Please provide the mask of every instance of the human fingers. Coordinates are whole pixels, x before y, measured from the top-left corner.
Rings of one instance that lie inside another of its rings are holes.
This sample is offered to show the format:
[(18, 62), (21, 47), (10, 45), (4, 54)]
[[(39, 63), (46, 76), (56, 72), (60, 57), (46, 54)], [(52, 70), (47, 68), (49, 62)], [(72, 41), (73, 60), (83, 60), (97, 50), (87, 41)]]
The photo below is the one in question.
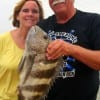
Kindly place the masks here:
[(61, 45), (61, 41), (57, 39), (58, 40), (55, 40), (48, 45), (47, 49), (47, 53), (50, 55), (54, 53), (55, 53), (55, 51), (59, 49)]

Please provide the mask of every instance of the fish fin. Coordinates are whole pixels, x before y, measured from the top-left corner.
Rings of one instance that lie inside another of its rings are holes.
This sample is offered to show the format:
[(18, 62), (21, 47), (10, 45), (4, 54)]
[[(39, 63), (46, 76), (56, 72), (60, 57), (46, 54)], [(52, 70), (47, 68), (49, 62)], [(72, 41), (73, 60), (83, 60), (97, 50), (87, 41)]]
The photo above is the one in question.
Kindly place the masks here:
[(23, 56), (20, 61), (18, 67), (18, 71), (21, 72), (24, 66), (25, 61), (26, 57), (24, 56)]
[(25, 68), (26, 70), (25, 77), (23, 82), (25, 82), (30, 74), (32, 67), (32, 66), (34, 62), (35, 56), (30, 55), (29, 54), (25, 60), (24, 60), (25, 62), (24, 66), (27, 68)]

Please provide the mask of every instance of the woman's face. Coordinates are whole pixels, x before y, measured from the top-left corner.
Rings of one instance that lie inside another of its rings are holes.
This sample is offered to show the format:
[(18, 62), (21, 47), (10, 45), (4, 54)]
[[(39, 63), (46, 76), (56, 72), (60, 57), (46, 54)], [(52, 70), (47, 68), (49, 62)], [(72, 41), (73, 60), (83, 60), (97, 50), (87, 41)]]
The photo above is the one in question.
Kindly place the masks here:
[(27, 1), (23, 6), (17, 17), (17, 20), (19, 20), (20, 26), (18, 27), (21, 27), (30, 28), (30, 27), (35, 25), (35, 23), (36, 25), (39, 20), (39, 8), (36, 2), (34, 1)]

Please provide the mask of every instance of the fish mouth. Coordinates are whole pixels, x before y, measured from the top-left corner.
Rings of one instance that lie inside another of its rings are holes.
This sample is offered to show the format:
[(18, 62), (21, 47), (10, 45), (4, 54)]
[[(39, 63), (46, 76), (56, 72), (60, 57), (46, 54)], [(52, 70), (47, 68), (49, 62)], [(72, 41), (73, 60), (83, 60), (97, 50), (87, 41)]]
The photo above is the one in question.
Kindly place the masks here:
[(53, 0), (53, 3), (51, 4), (55, 5), (61, 3), (65, 3), (65, 0)]

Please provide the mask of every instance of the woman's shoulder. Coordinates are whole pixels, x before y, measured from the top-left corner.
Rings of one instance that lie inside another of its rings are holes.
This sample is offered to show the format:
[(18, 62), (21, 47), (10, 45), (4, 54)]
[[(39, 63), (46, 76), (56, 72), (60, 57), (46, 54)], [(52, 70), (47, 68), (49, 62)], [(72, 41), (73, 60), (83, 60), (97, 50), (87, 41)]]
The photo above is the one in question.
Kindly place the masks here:
[(8, 30), (7, 32), (1, 33), (0, 34), (0, 39), (3, 39), (9, 36), (10, 34), (10, 32)]
[(7, 43), (7, 41), (10, 37), (10, 32), (9, 31), (7, 32), (1, 33), (0, 36), (0, 44), (4, 44), (6, 41)]

